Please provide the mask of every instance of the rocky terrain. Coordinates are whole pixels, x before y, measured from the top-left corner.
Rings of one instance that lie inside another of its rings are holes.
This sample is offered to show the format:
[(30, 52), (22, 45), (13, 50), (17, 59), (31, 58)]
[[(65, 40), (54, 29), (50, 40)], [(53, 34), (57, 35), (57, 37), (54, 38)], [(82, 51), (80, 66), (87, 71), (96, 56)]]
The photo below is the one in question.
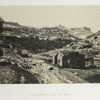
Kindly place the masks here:
[(52, 58), (53, 54), (57, 51), (72, 50), (80, 50), (86, 52), (88, 51), (91, 54), (95, 57), (100, 55), (99, 40), (100, 32), (94, 33), (92, 33), (90, 28), (85, 27), (81, 28), (66, 28), (60, 25), (55, 27), (46, 27), (38, 28), (23, 26), (13, 22), (6, 22), (4, 21), (1, 28), (4, 31), (1, 31), (0, 36), (0, 84), (22, 84), (29, 83), (27, 84), (34, 83), (43, 83), (47, 84), (52, 83), (79, 83), (99, 83), (100, 81), (100, 71), (99, 67), (94, 69), (80, 69), (60, 68), (52, 64)]

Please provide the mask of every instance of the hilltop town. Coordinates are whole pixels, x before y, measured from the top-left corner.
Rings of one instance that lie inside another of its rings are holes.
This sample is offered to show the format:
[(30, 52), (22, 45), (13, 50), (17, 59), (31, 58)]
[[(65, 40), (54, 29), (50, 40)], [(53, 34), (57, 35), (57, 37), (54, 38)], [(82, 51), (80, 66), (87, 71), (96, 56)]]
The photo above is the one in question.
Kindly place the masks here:
[(91, 32), (91, 28), (85, 26), (78, 28), (70, 28), (60, 25), (52, 27), (44, 27), (38, 28), (26, 26), (21, 25), (15, 22), (7, 22), (0, 18), (0, 84), (30, 84), (39, 83), (39, 84), (60, 83), (100, 83), (100, 34), (100, 30), (95, 33)]

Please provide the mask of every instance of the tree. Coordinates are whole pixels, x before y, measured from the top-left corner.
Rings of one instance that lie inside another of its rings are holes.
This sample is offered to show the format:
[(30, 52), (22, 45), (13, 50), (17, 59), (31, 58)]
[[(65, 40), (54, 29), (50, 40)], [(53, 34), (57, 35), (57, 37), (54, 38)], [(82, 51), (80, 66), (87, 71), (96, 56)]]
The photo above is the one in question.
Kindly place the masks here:
[(4, 32), (3, 31), (3, 25), (4, 21), (0, 16), (0, 33)]

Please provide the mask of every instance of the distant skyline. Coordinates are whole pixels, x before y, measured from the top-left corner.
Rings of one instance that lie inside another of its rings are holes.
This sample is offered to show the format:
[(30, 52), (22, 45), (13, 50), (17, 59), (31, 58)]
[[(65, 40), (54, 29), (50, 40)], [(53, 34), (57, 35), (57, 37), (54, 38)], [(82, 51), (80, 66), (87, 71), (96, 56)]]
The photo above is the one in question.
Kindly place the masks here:
[(36, 27), (57, 26), (60, 24), (63, 26), (70, 27), (82, 27), (87, 26), (85, 27), (90, 27), (93, 32), (95, 32), (99, 30), (100, 30), (100, 6), (0, 6), (0, 15), (5, 21), (18, 22), (19, 24), (29, 26)]

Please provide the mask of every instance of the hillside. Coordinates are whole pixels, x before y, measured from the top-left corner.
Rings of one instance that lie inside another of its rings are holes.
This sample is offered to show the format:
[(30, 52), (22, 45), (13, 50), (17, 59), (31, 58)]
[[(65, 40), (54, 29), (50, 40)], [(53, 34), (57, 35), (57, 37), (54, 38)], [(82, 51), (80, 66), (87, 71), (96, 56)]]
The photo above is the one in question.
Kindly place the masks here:
[(18, 49), (19, 48), (23, 49), (21, 48), (27, 49), (36, 53), (40, 52), (44, 52), (50, 50), (56, 49), (57, 48), (61, 48), (66, 45), (74, 41), (76, 41), (76, 38), (68, 33), (65, 29), (63, 29), (60, 27), (56, 27), (36, 28), (30, 27), (19, 25), (18, 23), (10, 22), (4, 22), (3, 27), (3, 33), (1, 33), (1, 40), (4, 40), (5, 37), (5, 42), (7, 42), (11, 44), (12, 45), (16, 45)]
[(81, 28), (66, 28), (61, 26), (49, 27), (36, 28), (32, 27), (24, 26), (14, 22), (4, 22), (3, 27), (3, 31), (0, 35), (0, 83), (2, 84), (25, 83), (43, 83), (47, 84), (54, 83), (93, 83), (97, 82), (98, 84), (100, 81), (99, 77), (100, 75), (100, 68), (96, 69), (88, 68), (90, 69), (79, 69), (63, 68), (59, 68), (59, 66), (55, 65), (54, 66), (52, 62), (53, 56), (54, 54), (59, 51), (65, 52), (70, 51), (79, 51), (85, 54), (94, 56), (94, 57), (100, 54), (100, 53), (97, 46), (96, 48), (97, 43), (99, 43), (99, 32), (95, 33), (95, 35), (91, 32), (90, 28), (85, 28), (87, 27)]
[(4, 29), (4, 33), (1, 34), (5, 34), (8, 35), (6, 34), (15, 35), (22, 35), (28, 37), (26, 36), (39, 37), (37, 38), (46, 40), (47, 39), (52, 41), (60, 38), (61, 39), (68, 39), (75, 40), (79, 38), (80, 39), (85, 39), (85, 38), (90, 36), (94, 34), (92, 31), (91, 33), (91, 29), (87, 27), (73, 28), (69, 28), (59, 25), (60, 26), (50, 27), (45, 27), (39, 28), (24, 26), (14, 22), (4, 22), (3, 27)]

